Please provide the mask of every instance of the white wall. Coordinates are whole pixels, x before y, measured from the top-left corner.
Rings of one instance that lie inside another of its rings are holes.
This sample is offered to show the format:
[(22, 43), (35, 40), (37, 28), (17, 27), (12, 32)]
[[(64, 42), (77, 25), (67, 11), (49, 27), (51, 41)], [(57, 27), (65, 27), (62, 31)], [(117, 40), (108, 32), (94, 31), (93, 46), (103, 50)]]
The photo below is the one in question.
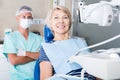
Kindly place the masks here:
[[(45, 18), (46, 14), (50, 7), (50, 1), (52, 0), (0, 0), (0, 38), (3, 37), (4, 37), (4, 29), (9, 28), (13, 28), (11, 29), (15, 30), (17, 29), (17, 25), (16, 21), (15, 16), (16, 11), (18, 10), (20, 6), (24, 5), (28, 5), (29, 6), (33, 9), (34, 17), (37, 18)], [(31, 27), (30, 30), (32, 31), (36, 31), (36, 30), (42, 33), (43, 29), (43, 25), (37, 25), (39, 26)]]

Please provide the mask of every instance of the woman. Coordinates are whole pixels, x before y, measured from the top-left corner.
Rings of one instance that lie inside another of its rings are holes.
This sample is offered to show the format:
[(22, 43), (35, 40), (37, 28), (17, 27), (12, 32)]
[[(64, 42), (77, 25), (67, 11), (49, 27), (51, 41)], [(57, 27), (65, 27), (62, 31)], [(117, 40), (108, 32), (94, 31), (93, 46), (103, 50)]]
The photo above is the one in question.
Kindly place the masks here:
[[(54, 36), (53, 40), (48, 43), (43, 43), (40, 52), (41, 54), (39, 58), (40, 74), (40, 80), (44, 80), (48, 78), (51, 80), (56, 79), (54, 80), (58, 80), (58, 79), (58, 77), (51, 77), (52, 76), (56, 74), (60, 74), (67, 75), (76, 76), (80, 75), (82, 68), (80, 65), (73, 63), (72, 64), (68, 62), (68, 59), (73, 55), (75, 55), (76, 51), (80, 50), (79, 49), (87, 46), (85, 41), (81, 38), (75, 37), (70, 37), (71, 20), (71, 15), (68, 9), (62, 6), (57, 6), (54, 8), (48, 13), (47, 22), (48, 25), (52, 31)], [(87, 74), (86, 76), (91, 78), (91, 80), (95, 80), (95, 78), (94, 77)], [(85, 50), (81, 52), (84, 53), (88, 53), (88, 50)], [(61, 78), (59, 78), (60, 80), (64, 80)], [(49, 78), (50, 76), (51, 78)]]

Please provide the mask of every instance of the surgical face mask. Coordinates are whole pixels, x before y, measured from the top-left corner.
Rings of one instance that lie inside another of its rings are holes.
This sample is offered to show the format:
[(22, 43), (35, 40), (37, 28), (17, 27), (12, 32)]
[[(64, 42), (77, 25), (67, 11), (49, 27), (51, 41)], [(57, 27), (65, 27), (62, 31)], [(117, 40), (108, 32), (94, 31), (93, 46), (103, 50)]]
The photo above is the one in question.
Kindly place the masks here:
[(30, 19), (20, 19), (20, 26), (25, 29), (31, 27), (32, 23), (32, 20)]

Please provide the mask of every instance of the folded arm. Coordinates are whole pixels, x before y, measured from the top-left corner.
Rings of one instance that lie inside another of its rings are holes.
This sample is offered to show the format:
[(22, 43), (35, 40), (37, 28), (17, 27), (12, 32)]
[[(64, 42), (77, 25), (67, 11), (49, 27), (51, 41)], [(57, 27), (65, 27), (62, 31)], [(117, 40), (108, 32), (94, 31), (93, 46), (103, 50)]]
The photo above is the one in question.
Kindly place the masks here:
[(26, 55), (26, 56), (36, 60), (36, 58), (37, 60), (40, 54), (39, 52), (28, 52), (27, 50)]
[(14, 65), (23, 64), (36, 60), (38, 58), (39, 54), (38, 52), (33, 53), (31, 52), (26, 52), (26, 56), (19, 56), (16, 54), (10, 53), (8, 54), (8, 58), (11, 64)]

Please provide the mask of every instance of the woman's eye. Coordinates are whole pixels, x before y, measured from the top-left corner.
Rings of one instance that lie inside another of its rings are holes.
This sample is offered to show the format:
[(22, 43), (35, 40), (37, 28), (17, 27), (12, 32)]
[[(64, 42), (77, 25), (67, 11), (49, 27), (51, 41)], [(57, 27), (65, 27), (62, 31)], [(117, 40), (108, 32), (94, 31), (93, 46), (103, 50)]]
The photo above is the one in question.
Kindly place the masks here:
[[(65, 17), (61, 17), (63, 19), (68, 19), (68, 16), (63, 16)], [(60, 17), (59, 17), (58, 18), (57, 16), (52, 18), (56, 19), (60, 19)]]
[(65, 15), (64, 19), (68, 19), (67, 15), (66, 17)]
[(54, 17), (54, 19), (58, 19), (58, 17)]

